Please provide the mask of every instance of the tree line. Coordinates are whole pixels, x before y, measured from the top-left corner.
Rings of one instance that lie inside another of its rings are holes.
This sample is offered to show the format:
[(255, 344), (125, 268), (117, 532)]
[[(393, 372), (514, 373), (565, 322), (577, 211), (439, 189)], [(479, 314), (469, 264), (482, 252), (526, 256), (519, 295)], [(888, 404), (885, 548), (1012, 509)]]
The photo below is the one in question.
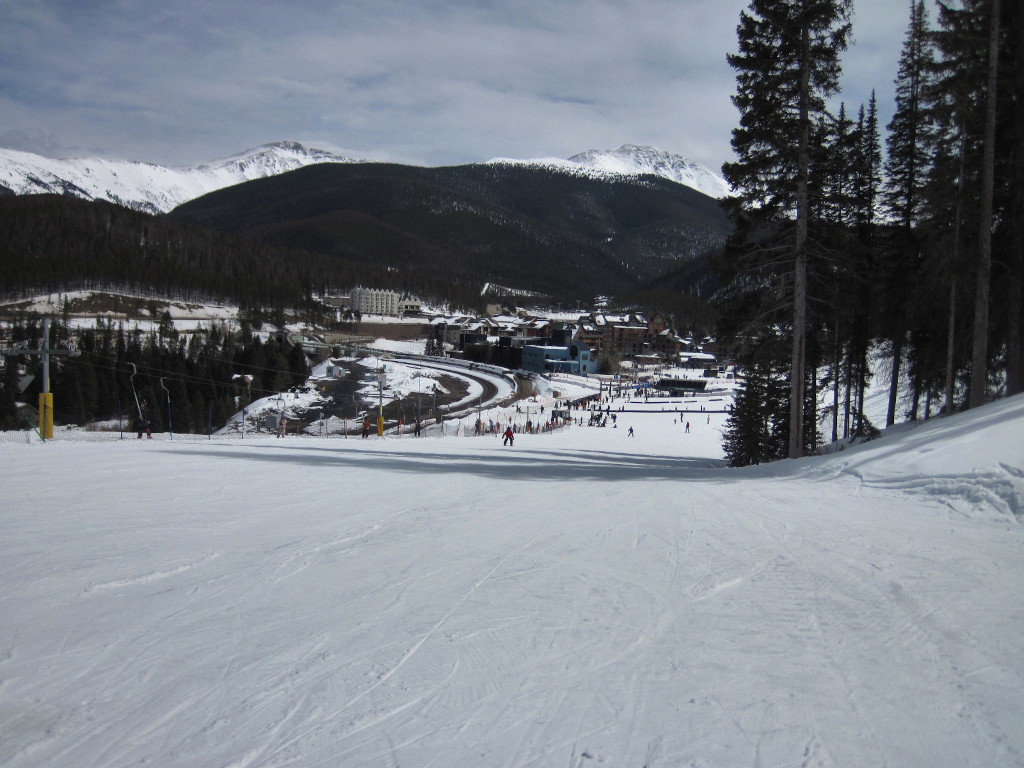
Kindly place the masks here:
[(15, 299), (34, 291), (55, 293), (87, 289), (120, 289), (143, 295), (190, 301), (229, 301), (242, 306), (302, 309), (310, 305), (313, 294), (338, 285), (375, 284), (387, 271), (379, 265), (348, 262), (268, 243), (243, 234), (216, 232), (163, 217), (138, 212), (104, 201), (87, 201), (60, 195), (0, 196), (0, 295)]
[[(151, 333), (125, 327), (124, 323), (97, 318), (94, 328), (73, 330), (59, 317), (51, 323), (49, 345), (53, 349), (75, 337), (79, 355), (50, 359), (50, 389), (54, 396), (55, 424), (78, 424), (116, 419), (129, 428), (137, 421), (140, 403), (148, 401), (153, 431), (166, 431), (171, 420), (174, 432), (203, 434), (220, 428), (249, 401), (305, 384), (310, 372), (303, 348), (275, 339), (264, 342), (247, 327), (227, 332), (215, 324), (202, 331), (182, 335), (176, 329), (168, 313)], [(18, 378), (24, 373), (37, 374), (40, 365), (38, 356), (7, 356), (0, 396), (0, 428), (25, 428), (25, 422), (17, 416), (15, 400), (36, 403), (43, 381), (39, 374), (19, 397)], [(42, 348), (42, 319), (30, 318), (10, 325), (10, 347), (24, 341), (29, 349)]]
[(194, 302), (226, 301), (240, 305), (313, 311), (312, 296), (364, 284), (391, 289), (473, 310), (483, 307), (479, 288), (489, 281), (542, 292), (554, 302), (572, 303), (631, 289), (722, 244), (728, 224), (713, 200), (672, 182), (612, 183), (528, 169), (506, 169), (500, 173), (481, 166), (452, 169), (421, 169), (373, 165), (372, 169), (316, 166), (218, 191), (180, 207), (169, 215), (151, 215), (110, 203), (57, 195), (0, 196), (0, 298), (19, 298), (33, 291), (113, 290)]
[(725, 203), (736, 228), (718, 264), (722, 284), (720, 333), (735, 342), (747, 377), (727, 432), (726, 453), (733, 464), (755, 463), (814, 451), (825, 438), (819, 425), (831, 423), (831, 440), (872, 434), (878, 428), (864, 416), (864, 398), (874, 367), (868, 355), (881, 348), (888, 363), (886, 425), (941, 409), (945, 414), (1021, 391), (1021, 279), (1024, 272), (1024, 108), (1021, 97), (1024, 15), (1018, 3), (983, 0), (937, 3), (934, 21), (924, 0), (913, 0), (896, 72), (895, 109), (883, 140), (875, 97), (851, 114), (844, 105), (830, 111), (829, 100), (838, 94), (842, 58), (851, 34), (852, 0), (754, 0), (740, 18), (737, 52), (727, 58), (737, 74), (734, 102), (741, 116), (731, 138), (736, 159), (722, 169), (736, 194)]

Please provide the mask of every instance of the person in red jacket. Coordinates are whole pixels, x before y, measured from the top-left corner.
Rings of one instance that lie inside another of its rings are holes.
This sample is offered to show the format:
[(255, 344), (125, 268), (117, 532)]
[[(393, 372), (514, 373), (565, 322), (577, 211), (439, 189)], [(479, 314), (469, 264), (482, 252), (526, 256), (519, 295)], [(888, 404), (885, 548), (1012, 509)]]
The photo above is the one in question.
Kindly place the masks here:
[(509, 425), (504, 432), (504, 436), (503, 445), (513, 445), (514, 441), (514, 434), (511, 425)]

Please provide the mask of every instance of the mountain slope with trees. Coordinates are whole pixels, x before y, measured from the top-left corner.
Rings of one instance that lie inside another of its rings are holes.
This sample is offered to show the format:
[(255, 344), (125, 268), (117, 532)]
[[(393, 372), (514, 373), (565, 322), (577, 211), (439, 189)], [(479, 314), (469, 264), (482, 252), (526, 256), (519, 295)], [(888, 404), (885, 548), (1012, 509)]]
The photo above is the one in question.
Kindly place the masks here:
[(85, 201), (69, 195), (0, 195), (0, 293), (12, 298), (30, 291), (66, 291), (83, 288), (126, 288), (145, 294), (188, 299), (226, 299), (245, 306), (300, 307), (315, 293), (361, 284), (404, 291), (470, 308), (481, 303), (480, 288), (490, 282), (569, 303), (588, 302), (596, 295), (615, 295), (637, 288), (721, 246), (730, 227), (717, 201), (681, 184), (658, 177), (603, 177), (514, 164), (488, 164), (432, 169), (374, 163), (326, 163), (223, 189), (183, 205), (168, 215), (151, 215), (102, 201)]
[(386, 271), (372, 263), (346, 265), (345, 269), (336, 268), (327, 259), (298, 250), (274, 247), (246, 235), (221, 233), (132, 210), (110, 203), (57, 195), (0, 196), (0, 291), (6, 298), (17, 298), (33, 291), (62, 292), (80, 289), (126, 289), (144, 295), (190, 300), (227, 300), (243, 306), (302, 307), (313, 290), (323, 285), (383, 279)]
[[(889, 403), (886, 424), (940, 410), (948, 413), (1022, 390), (1021, 282), (1024, 277), (1024, 147), (1024, 113), (1019, 87), (1024, 78), (1024, 14), (1019, 3), (967, 0), (956, 7), (940, 3), (934, 26), (922, 1), (912, 3), (905, 43), (896, 67), (896, 108), (885, 139), (889, 157), (883, 162), (875, 101), (861, 106), (856, 120), (828, 111), (821, 97), (835, 92), (839, 64), (837, 38), (848, 31), (849, 0), (754, 2), (741, 18), (739, 54), (729, 57), (738, 74), (735, 102), (742, 116), (732, 142), (739, 159), (723, 169), (737, 194), (729, 203), (736, 230), (718, 267), (723, 286), (721, 334), (737, 343), (748, 378), (727, 437), (732, 463), (743, 464), (802, 454), (818, 447), (821, 419), (832, 422), (832, 439), (870, 435), (874, 428), (863, 415), (863, 394), (869, 380), (868, 349), (877, 344), (889, 356)], [(801, 51), (805, 54), (786, 60), (779, 51)]]
[(649, 279), (722, 244), (730, 227), (716, 201), (683, 185), (655, 177), (607, 180), (518, 165), (486, 164), (432, 169), (375, 163), (316, 166), (214, 192), (175, 209), (170, 218), (226, 232), (244, 232), (273, 245), (290, 245), (345, 261), (373, 259), (391, 268), (390, 287), (420, 292), (433, 270), (453, 286), (465, 278), (479, 285), (491, 281), (568, 300), (588, 299), (596, 293), (614, 294)]

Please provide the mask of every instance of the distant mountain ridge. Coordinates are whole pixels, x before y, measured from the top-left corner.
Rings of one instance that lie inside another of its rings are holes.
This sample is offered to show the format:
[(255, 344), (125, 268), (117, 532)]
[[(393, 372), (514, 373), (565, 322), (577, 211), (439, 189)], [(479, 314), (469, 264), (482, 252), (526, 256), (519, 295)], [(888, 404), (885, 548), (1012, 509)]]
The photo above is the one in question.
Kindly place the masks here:
[(654, 147), (625, 144), (614, 150), (590, 150), (570, 157), (569, 161), (590, 168), (613, 173), (648, 175), (658, 176), (688, 186), (714, 198), (727, 197), (732, 191), (725, 180), (702, 165), (682, 156), (663, 151)]
[[(707, 313), (699, 303), (715, 289), (708, 281), (710, 255), (722, 246), (732, 227), (718, 201), (692, 188), (657, 176), (612, 174), (582, 169), (563, 173), (530, 163), (482, 164), (429, 168), (370, 162), (322, 162), (214, 190), (158, 215), (74, 193), (0, 195), (0, 293), (13, 296), (105, 286), (183, 298), (206, 297), (259, 307), (295, 307), (327, 289), (362, 285), (399, 290), (465, 307), (477, 306), (486, 283), (568, 306), (603, 296), (638, 295), (630, 299), (700, 324)], [(265, 168), (267, 157), (253, 163)]]
[(616, 149), (600, 150), (590, 150), (574, 155), (567, 159), (547, 158), (528, 160), (518, 160), (507, 158), (495, 158), (489, 161), (493, 164), (521, 165), (544, 168), (554, 171), (598, 178), (652, 176), (658, 177), (684, 185), (718, 200), (731, 194), (731, 189), (725, 180), (704, 166), (680, 155), (667, 152), (651, 146), (624, 144)]
[[(54, 193), (73, 196), (88, 200), (105, 200), (148, 213), (167, 213), (182, 204), (212, 192), (248, 181), (274, 176), (307, 166), (325, 163), (372, 163), (376, 161), (346, 157), (322, 149), (308, 148), (297, 142), (286, 141), (263, 145), (224, 159), (188, 168), (172, 168), (143, 162), (82, 158), (51, 159), (30, 153), (0, 148), (0, 194), (6, 190), (18, 195)], [(589, 150), (567, 159), (527, 160), (495, 159), (490, 163), (543, 167), (555, 172), (601, 177), (654, 175), (684, 185), (714, 198), (720, 198), (730, 193), (725, 181), (701, 165), (683, 157), (651, 147), (626, 144), (614, 150)]]
[(248, 181), (272, 176), (314, 164), (362, 162), (319, 149), (306, 147), (296, 142), (278, 142), (254, 148), (225, 159), (189, 168), (179, 169), (135, 161), (118, 161), (95, 158), (50, 159), (30, 153), (0, 148), (0, 185), (19, 195), (53, 193), (73, 196), (88, 200), (105, 200), (147, 213), (166, 213), (183, 203), (214, 191)]
[(226, 233), (243, 233), (275, 247), (300, 249), (336, 261), (378, 265), (390, 270), (389, 286), (415, 292), (424, 291), (425, 280), (437, 280), (436, 292), (472, 289), (475, 296), (483, 283), (490, 282), (568, 299), (618, 293), (640, 286), (721, 246), (731, 227), (718, 201), (689, 187), (660, 177), (553, 171), (542, 165), (509, 162), (428, 168), (381, 163), (320, 164), (222, 189), (183, 204), (166, 216), (170, 220)]

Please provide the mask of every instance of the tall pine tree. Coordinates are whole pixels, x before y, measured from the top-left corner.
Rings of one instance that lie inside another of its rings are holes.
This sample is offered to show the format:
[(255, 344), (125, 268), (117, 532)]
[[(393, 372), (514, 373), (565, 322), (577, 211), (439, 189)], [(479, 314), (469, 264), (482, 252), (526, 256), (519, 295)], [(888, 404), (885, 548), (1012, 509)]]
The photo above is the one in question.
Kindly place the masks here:
[(930, 40), (926, 7), (923, 0), (912, 0), (908, 27), (897, 68), (894, 115), (888, 126), (886, 173), (886, 183), (883, 198), (890, 219), (895, 225), (893, 236), (889, 239), (884, 274), (883, 326), (879, 331), (890, 340), (892, 359), (886, 426), (895, 422), (906, 338), (910, 321), (907, 308), (911, 287), (919, 273), (921, 246), (917, 230), (921, 220), (932, 139), (925, 96), (934, 67), (934, 52)]
[[(973, 287), (973, 297), (959, 296), (965, 304), (973, 298), (973, 322), (952, 311), (958, 294), (954, 284), (949, 293), (947, 372), (947, 402), (951, 403), (956, 378), (967, 387), (971, 406), (982, 404), (991, 393), (994, 369), (1006, 364), (1008, 392), (1012, 390), (1013, 355), (1019, 355), (1019, 292), (1015, 294), (1014, 282), (1019, 285), (1019, 273), (1008, 269), (1005, 280), (990, 283), (993, 264), (1002, 270), (1014, 262), (1013, 232), (1021, 216), (1013, 181), (1014, 159), (1022, 144), (1013, 118), (1020, 100), (1019, 32), (1014, 29), (1019, 4), (1003, 4), (995, 0), (964, 0), (957, 4), (939, 4), (938, 27), (933, 33), (936, 45), (934, 86), (925, 92), (934, 125), (934, 157), (926, 190), (926, 231), (937, 252), (947, 252), (946, 264), (933, 262), (929, 271), (943, 267), (961, 285)], [(992, 312), (993, 306), (1007, 306), (1007, 312)], [(1010, 26), (1001, 24), (1005, 14)]]
[(988, 387), (988, 348), (990, 287), (992, 256), (992, 235), (997, 99), (998, 63), (1000, 44), (1000, 0), (990, 0), (989, 14), (989, 34), (985, 89), (985, 115), (982, 145), (982, 161), (980, 187), (979, 237), (973, 334), (972, 372), (970, 390), (970, 404), (972, 408), (986, 403)]
[(826, 114), (826, 99), (838, 91), (841, 52), (846, 49), (850, 31), (851, 0), (753, 0), (747, 11), (742, 12), (738, 29), (738, 53), (729, 55), (728, 62), (737, 72), (737, 88), (733, 101), (740, 113), (739, 126), (733, 130), (732, 145), (738, 161), (723, 165), (723, 172), (737, 196), (727, 203), (743, 238), (753, 247), (766, 229), (792, 222), (786, 250), (791, 269), (791, 303), (790, 410), (787, 452), (790, 457), (803, 456), (807, 434), (805, 429), (808, 302), (808, 276), (810, 216), (818, 201), (811, 200), (812, 129)]

